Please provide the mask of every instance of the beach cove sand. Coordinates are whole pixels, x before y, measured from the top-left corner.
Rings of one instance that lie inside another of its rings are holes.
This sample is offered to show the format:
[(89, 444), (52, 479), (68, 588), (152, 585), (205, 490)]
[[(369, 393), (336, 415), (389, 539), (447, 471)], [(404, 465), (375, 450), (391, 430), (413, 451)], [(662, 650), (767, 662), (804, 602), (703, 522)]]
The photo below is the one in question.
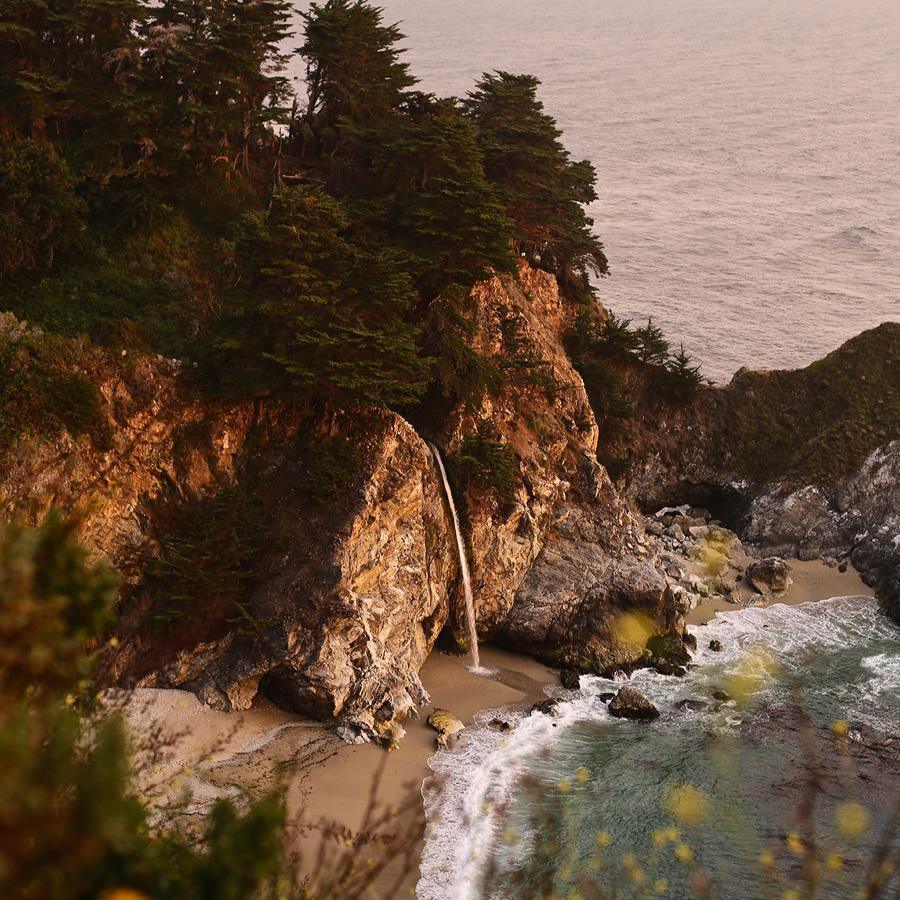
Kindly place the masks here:
[[(173, 746), (162, 761), (139, 771), (138, 788), (165, 804), (189, 793), (192, 799), (177, 812), (183, 820), (200, 822), (216, 797), (259, 797), (273, 791), (287, 791), (289, 819), (315, 827), (297, 829), (292, 840), (303, 861), (318, 860), (323, 831), (351, 835), (359, 830), (374, 801), (377, 810), (399, 809), (397, 832), (410, 824), (401, 820), (420, 814), (422, 789), (440, 790), (427, 765), (435, 750), (436, 733), (425, 721), (435, 707), (444, 708), (469, 727), (480, 710), (528, 706), (545, 696), (545, 688), (559, 686), (558, 672), (532, 659), (485, 645), (481, 651), (482, 666), (495, 671), (488, 677), (470, 672), (467, 659), (434, 651), (419, 674), (432, 702), (421, 710), (421, 718), (410, 720), (399, 748), (389, 753), (372, 744), (346, 745), (325, 724), (282, 711), (260, 698), (248, 712), (227, 714), (207, 708), (191, 694), (183, 691), (146, 689), (133, 692), (124, 709), (136, 736), (154, 732), (174, 736)], [(793, 582), (786, 593), (768, 602), (756, 594), (753, 605), (798, 604), (840, 596), (873, 596), (853, 568), (843, 573), (818, 561), (791, 561)], [(702, 625), (719, 611), (738, 609), (734, 604), (705, 600), (688, 615), (689, 625)], [(402, 893), (413, 892), (418, 874), (413, 870), (406, 873)]]

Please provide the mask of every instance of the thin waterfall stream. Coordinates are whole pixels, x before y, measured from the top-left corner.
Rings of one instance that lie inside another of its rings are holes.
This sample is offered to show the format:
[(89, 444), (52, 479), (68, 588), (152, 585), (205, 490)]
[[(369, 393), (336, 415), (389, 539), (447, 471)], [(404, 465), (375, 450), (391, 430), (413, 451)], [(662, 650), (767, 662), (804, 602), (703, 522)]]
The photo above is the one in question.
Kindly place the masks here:
[(469, 567), (458, 515), (452, 492), (441, 455), (437, 447), (433, 444), (429, 444), (441, 476), (445, 493), (451, 513), (458, 551), (459, 561), (463, 584), (473, 669), (480, 669), (480, 663), (475, 614)]

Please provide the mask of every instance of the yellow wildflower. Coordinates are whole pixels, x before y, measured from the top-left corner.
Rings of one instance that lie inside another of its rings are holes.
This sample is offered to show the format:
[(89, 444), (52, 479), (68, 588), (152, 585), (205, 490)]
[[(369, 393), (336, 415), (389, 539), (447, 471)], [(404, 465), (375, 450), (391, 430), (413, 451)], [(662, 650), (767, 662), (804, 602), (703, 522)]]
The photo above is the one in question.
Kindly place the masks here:
[(782, 893), (782, 900), (800, 900), (800, 896), (799, 892), (793, 889), (788, 889)]
[(652, 832), (652, 836), (655, 846), (664, 846), (667, 842), (667, 833), (663, 830), (657, 829)]
[(680, 835), (678, 829), (674, 827), (670, 827), (665, 831), (666, 836), (669, 841), (673, 842), (678, 840)]
[(576, 772), (576, 779), (580, 784), (584, 784), (590, 779), (591, 775), (590, 771), (585, 767), (580, 767)]
[(773, 854), (769, 851), (763, 851), (759, 856), (759, 861), (764, 867), (769, 868), (774, 866), (774, 858)]
[(834, 871), (838, 871), (842, 869), (843, 865), (843, 857), (838, 853), (830, 853), (826, 860), (826, 865), (829, 870)]
[(666, 796), (665, 805), (668, 811), (677, 819), (690, 826), (696, 826), (702, 823), (709, 813), (710, 801), (707, 795), (692, 785), (686, 784), (671, 789)]
[(846, 736), (849, 730), (849, 723), (844, 720), (836, 720), (830, 726), (833, 733), (840, 737)]
[(694, 858), (694, 853), (691, 847), (683, 843), (676, 846), (675, 853), (678, 860), (684, 863), (690, 863)]
[(654, 893), (658, 895), (662, 895), (667, 891), (668, 887), (668, 879), (662, 878), (656, 881), (654, 885)]
[(560, 793), (565, 794), (569, 792), (571, 787), (570, 782), (566, 779), (562, 779), (558, 782), (557, 787)]
[(797, 855), (802, 855), (804, 851), (804, 844), (800, 836), (795, 833), (788, 833), (785, 838), (785, 844), (791, 852)]
[(636, 864), (636, 857), (632, 854), (624, 854), (621, 861), (624, 868), (633, 868)]
[(610, 841), (610, 837), (608, 833), (604, 831), (599, 831), (596, 835), (595, 841), (597, 846), (601, 848), (609, 846)]
[(844, 837), (854, 840), (862, 836), (869, 827), (870, 817), (868, 810), (860, 804), (852, 801), (840, 803), (835, 812), (835, 821), (838, 829)]

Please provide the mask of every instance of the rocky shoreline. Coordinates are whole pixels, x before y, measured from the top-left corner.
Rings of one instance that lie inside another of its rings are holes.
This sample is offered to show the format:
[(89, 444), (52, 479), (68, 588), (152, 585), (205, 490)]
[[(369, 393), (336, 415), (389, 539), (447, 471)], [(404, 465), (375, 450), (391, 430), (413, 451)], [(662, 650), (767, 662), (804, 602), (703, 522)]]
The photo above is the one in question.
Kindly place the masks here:
[[(498, 277), (475, 287), (468, 302), (476, 350), (514, 373), (477, 405), (435, 406), (431, 420), (413, 422), (383, 408), (330, 412), (313, 420), (297, 409), (274, 402), (208, 406), (189, 393), (177, 363), (147, 358), (126, 361), (99, 350), (88, 368), (98, 387), (109, 443), (101, 445), (63, 433), (53, 440), (34, 438), (11, 450), (0, 483), (3, 516), (38, 520), (53, 506), (80, 516), (80, 537), (91, 551), (112, 561), (128, 583), (118, 634), (106, 650), (106, 678), (125, 688), (179, 688), (224, 712), (248, 709), (262, 697), (291, 712), (334, 723), (343, 739), (397, 746), (411, 718), (429, 703), (419, 672), (436, 645), (465, 653), (468, 641), (451, 520), (427, 442), (434, 441), (448, 461), (463, 521), (480, 639), (565, 670), (604, 674), (651, 664), (680, 665), (649, 650), (649, 641), (662, 641), (677, 659), (684, 651), (685, 623), (700, 603), (731, 604), (786, 585), (782, 563), (770, 563), (763, 580), (748, 571), (748, 557), (797, 557), (857, 568), (891, 615), (897, 616), (900, 555), (900, 439), (879, 443), (893, 427), (897, 388), (869, 376), (883, 396), (865, 399), (880, 410), (871, 433), (849, 440), (853, 451), (827, 467), (818, 448), (835, 442), (825, 422), (819, 439), (806, 422), (801, 453), (775, 478), (743, 477), (748, 464), (743, 442), (759, 438), (745, 420), (748, 405), (769, 404), (774, 447), (793, 408), (774, 409), (777, 390), (792, 396), (820, 385), (821, 372), (738, 374), (731, 386), (705, 389), (687, 406), (643, 404), (625, 435), (614, 436), (596, 417), (565, 345), (578, 309), (562, 295), (554, 278), (522, 262), (517, 277)], [(174, 519), (243, 486), (260, 509), (267, 537), (254, 560), (255, 574), (236, 602), (207, 595), (188, 608), (172, 610), (170, 597), (153, 595), (143, 574), (172, 544)], [(842, 372), (855, 379), (868, 342), (879, 348), (878, 373), (895, 370), (900, 326), (883, 326), (856, 339), (823, 362), (836, 385)], [(632, 460), (627, 475), (615, 483), (599, 460), (616, 451)], [(311, 491), (324, 477), (334, 488), (326, 503)], [(9, 335), (25, 327), (3, 320)]]

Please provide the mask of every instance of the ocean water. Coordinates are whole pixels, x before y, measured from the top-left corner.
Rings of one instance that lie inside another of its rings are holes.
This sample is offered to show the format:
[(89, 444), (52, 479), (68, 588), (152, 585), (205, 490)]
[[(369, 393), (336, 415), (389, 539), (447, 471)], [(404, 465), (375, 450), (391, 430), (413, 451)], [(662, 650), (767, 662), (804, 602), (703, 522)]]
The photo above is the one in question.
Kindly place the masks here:
[[(684, 841), (714, 886), (713, 897), (740, 900), (777, 896), (801, 878), (798, 860), (785, 846), (784, 835), (804, 830), (798, 814), (807, 791), (807, 766), (818, 775), (821, 787), (811, 816), (822, 853), (840, 853), (845, 864), (816, 897), (853, 898), (900, 794), (900, 630), (879, 612), (872, 598), (834, 598), (797, 607), (780, 605), (720, 613), (712, 623), (692, 629), (698, 638), (697, 666), (681, 679), (639, 670), (630, 681), (657, 704), (662, 716), (651, 724), (612, 719), (598, 694), (617, 690), (621, 683), (583, 676), (580, 691), (557, 693), (564, 701), (560, 718), (504, 710), (484, 712), (459, 749), (438, 754), (430, 761), (441, 790), (424, 790), (432, 830), (423, 852), (419, 900), (471, 900), (542, 897), (548, 884), (563, 898), (586, 876), (604, 884), (636, 884), (621, 866), (624, 855), (633, 854), (648, 887), (664, 879), (659, 896), (689, 898), (692, 866), (677, 859), (674, 848)], [(693, 825), (675, 816), (667, 805), (673, 790), (689, 785), (698, 793), (702, 820)], [(754, 698), (744, 705), (715, 702), (712, 692), (750, 684)], [(867, 827), (853, 838), (846, 831), (847, 802), (866, 809)], [(758, 856), (772, 851), (783, 881), (768, 882)], [(511, 734), (501, 734), (483, 724), (498, 713), (517, 726)], [(678, 841), (656, 846), (654, 830), (679, 829)], [(850, 723), (846, 738), (832, 733), (834, 722)], [(678, 702), (701, 701), (700, 709), (679, 709)], [(706, 649), (713, 637), (724, 645), (721, 653)], [(547, 853), (536, 849), (549, 840), (557, 845)], [(597, 854), (597, 834), (609, 843)], [(885, 897), (900, 888), (896, 879)], [(599, 860), (607, 870), (591, 868)]]
[(638, 320), (653, 316), (674, 343), (683, 342), (715, 380), (727, 380), (738, 367), (779, 368), (805, 365), (864, 329), (900, 316), (900, 7), (893, 0), (583, 0), (379, 0), (388, 20), (401, 22), (408, 39), (407, 58), (424, 89), (447, 95), (463, 95), (483, 71), (496, 69), (537, 74), (544, 82), (541, 97), (564, 131), (566, 144), (578, 158), (590, 158), (598, 170), (600, 199), (591, 210), (610, 259), (612, 275), (598, 286), (602, 298), (617, 313)]

